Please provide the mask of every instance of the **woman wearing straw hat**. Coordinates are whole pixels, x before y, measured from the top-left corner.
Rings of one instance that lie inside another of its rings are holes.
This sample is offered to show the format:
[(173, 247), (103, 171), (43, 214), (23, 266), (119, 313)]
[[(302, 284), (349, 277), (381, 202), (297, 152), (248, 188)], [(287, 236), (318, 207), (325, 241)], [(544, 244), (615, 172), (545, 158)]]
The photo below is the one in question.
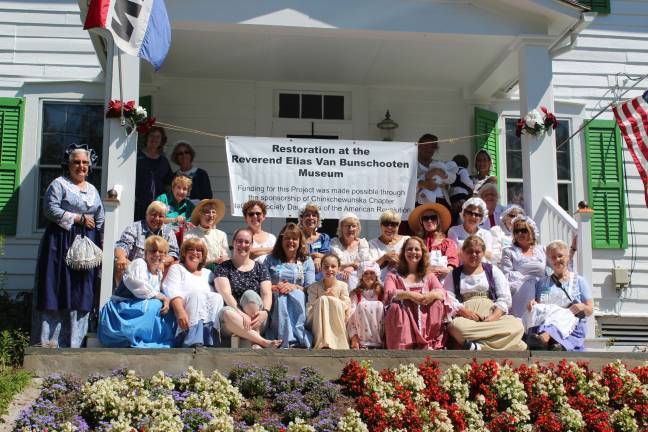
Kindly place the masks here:
[(445, 234), (450, 226), (452, 218), (450, 213), (444, 205), (437, 203), (430, 203), (416, 207), (410, 214), (408, 221), (410, 227), (425, 241), (427, 249), (429, 253), (431, 270), (440, 281), (450, 272), (459, 265), (456, 242), (447, 238)]
[(213, 270), (215, 264), (219, 264), (229, 259), (228, 253), (229, 249), (227, 237), (226, 233), (216, 228), (216, 225), (223, 219), (225, 209), (223, 201), (216, 199), (205, 199), (200, 202), (193, 211), (191, 217), (191, 222), (195, 227), (184, 233), (184, 239), (195, 238), (203, 239), (207, 246), (207, 252), (206, 268)]

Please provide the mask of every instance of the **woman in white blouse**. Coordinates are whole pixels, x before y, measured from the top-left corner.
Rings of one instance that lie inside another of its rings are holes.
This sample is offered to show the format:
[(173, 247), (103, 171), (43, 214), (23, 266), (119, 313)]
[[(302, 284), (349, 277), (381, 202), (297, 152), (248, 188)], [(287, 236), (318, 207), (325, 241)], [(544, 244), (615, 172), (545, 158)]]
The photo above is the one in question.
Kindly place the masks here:
[(377, 238), (370, 240), (369, 245), (370, 260), (375, 262), (381, 267), (381, 281), (384, 281), (388, 272), (398, 266), (400, 253), (404, 243), (410, 237), (397, 234), (401, 222), (401, 218), (399, 214), (392, 210), (387, 210), (380, 215), (380, 223), (381, 235)]
[[(492, 257), (492, 236), (490, 232), (480, 226), (488, 216), (488, 212), (486, 204), (481, 198), (474, 197), (464, 202), (460, 216), (462, 224), (451, 227), (448, 232), (448, 238), (456, 242), (459, 250), (461, 250), (463, 241), (468, 237), (472, 235), (476, 235), (482, 239), (485, 245), (485, 252), (484, 257), (489, 261)], [(460, 262), (462, 259), (460, 252)]]
[(224, 216), (225, 207), (223, 201), (216, 199), (204, 199), (198, 204), (193, 211), (191, 217), (191, 222), (195, 227), (184, 233), (184, 239), (198, 238), (203, 240), (207, 246), (207, 253), (205, 266), (213, 272), (216, 264), (219, 264), (229, 259), (229, 247), (226, 233), (216, 228), (217, 224), (221, 221)]
[(451, 277), (447, 277), (444, 282), (444, 288), (452, 299), (453, 319), (448, 328), (449, 333), (464, 349), (477, 350), (526, 350), (526, 345), (522, 340), (524, 329), (522, 321), (508, 314), (511, 303), (511, 295), (506, 278), (499, 269), (482, 261), (486, 248), (483, 240), (475, 235), (471, 235), (462, 243), (462, 250), (465, 262), (451, 273)]
[(137, 258), (130, 263), (120, 285), (111, 298), (109, 302), (105, 304), (101, 310), (98, 333), (98, 337), (102, 345), (108, 347), (167, 348), (172, 346), (175, 334), (176, 325), (173, 313), (169, 314), (170, 299), (160, 291), (165, 257), (169, 249), (168, 242), (160, 236), (154, 235), (148, 238), (145, 243), (145, 259)]
[(182, 263), (173, 265), (169, 270), (164, 281), (164, 289), (169, 297), (176, 317), (178, 326), (176, 343), (177, 347), (217, 346), (221, 343), (219, 333), (220, 327), (218, 317), (224, 303), (222, 296), (212, 290), (213, 273), (204, 267), (207, 255), (207, 248), (204, 241), (197, 239), (184, 240), (180, 251)]
[(267, 216), (267, 206), (263, 201), (255, 200), (249, 200), (243, 204), (242, 209), (245, 221), (248, 227), (253, 234), (253, 242), (250, 251), (250, 257), (256, 261), (263, 262), (267, 254), (271, 253), (277, 238), (271, 233), (267, 232), (262, 229), (262, 225)]
[(361, 225), (360, 221), (356, 215), (352, 213), (345, 213), (338, 222), (337, 237), (331, 241), (331, 252), (340, 258), (341, 265), (337, 278), (347, 282), (349, 291), (353, 290), (356, 286), (358, 282), (358, 278), (356, 272), (359, 266), (360, 262), (369, 260), (369, 246), (367, 240), (360, 237), (361, 229)]

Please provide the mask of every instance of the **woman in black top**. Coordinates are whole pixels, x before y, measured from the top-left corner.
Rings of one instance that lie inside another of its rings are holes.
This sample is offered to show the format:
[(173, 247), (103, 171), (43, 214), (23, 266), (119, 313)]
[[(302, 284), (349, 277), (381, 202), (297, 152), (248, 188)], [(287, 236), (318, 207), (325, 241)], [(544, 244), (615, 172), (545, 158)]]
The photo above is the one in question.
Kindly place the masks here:
[(216, 289), (223, 297), (226, 306), (220, 312), (221, 332), (227, 335), (234, 334), (253, 343), (253, 347), (277, 347), (281, 345), (282, 340), (269, 340), (261, 337), (269, 317), (269, 312), (272, 305), (272, 296), (270, 275), (266, 266), (249, 258), (253, 233), (247, 227), (235, 231), (233, 238), (233, 251), (231, 259), (223, 263), (216, 268), (214, 281)]
[(167, 140), (166, 131), (161, 127), (153, 126), (148, 134), (145, 147), (137, 152), (137, 156), (136, 175), (134, 221), (143, 220), (146, 214), (146, 210), (149, 204), (158, 196), (165, 192), (170, 185), (173, 175), (170, 164), (163, 152), (163, 148)]
[(192, 146), (186, 141), (181, 140), (176, 143), (171, 154), (171, 161), (178, 165), (179, 169), (175, 174), (176, 176), (181, 175), (186, 176), (192, 179), (192, 186), (189, 199), (195, 204), (204, 199), (211, 199), (213, 195), (208, 173), (204, 170), (193, 165), (196, 153)]

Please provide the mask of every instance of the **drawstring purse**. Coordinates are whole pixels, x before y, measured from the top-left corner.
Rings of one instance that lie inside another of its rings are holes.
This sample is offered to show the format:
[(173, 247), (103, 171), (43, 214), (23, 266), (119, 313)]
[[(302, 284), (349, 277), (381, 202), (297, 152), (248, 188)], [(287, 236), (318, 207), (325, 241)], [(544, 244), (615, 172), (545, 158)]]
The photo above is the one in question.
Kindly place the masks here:
[(71, 246), (68, 250), (65, 261), (68, 266), (69, 267), (74, 270), (88, 270), (99, 266), (102, 262), (102, 250), (85, 235), (85, 227), (81, 234), (77, 234)]

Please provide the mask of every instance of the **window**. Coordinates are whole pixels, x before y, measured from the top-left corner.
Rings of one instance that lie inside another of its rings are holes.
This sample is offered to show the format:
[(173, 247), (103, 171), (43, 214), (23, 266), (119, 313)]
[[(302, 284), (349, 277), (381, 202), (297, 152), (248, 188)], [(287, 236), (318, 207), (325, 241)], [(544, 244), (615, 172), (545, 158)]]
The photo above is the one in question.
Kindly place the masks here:
[(44, 194), (46, 189), (53, 179), (61, 175), (61, 162), (65, 150), (71, 143), (82, 144), (87, 144), (94, 149), (98, 156), (97, 165), (92, 171), (88, 180), (100, 190), (103, 138), (103, 106), (98, 104), (43, 102), (43, 119), (41, 141), (41, 147), (38, 176), (39, 180), (38, 222), (36, 227), (43, 228), (48, 224), (42, 212)]
[(340, 94), (327, 94), (291, 92), (280, 92), (278, 95), (278, 118), (284, 118), (307, 119), (344, 120), (348, 111), (346, 104), (348, 98)]
[(611, 0), (578, 0), (578, 2), (586, 6), (590, 7), (592, 12), (604, 13), (609, 14), (611, 11)]
[[(523, 188), (522, 157), (521, 138), (516, 136), (515, 132), (518, 119), (508, 118), (505, 120), (506, 128), (506, 185), (508, 202), (517, 204), (523, 206)], [(572, 197), (571, 154), (571, 143), (567, 142), (556, 150), (558, 194), (558, 202), (561, 207), (570, 214), (573, 210)], [(561, 119), (558, 128), (554, 131), (556, 144), (558, 145), (568, 138), (570, 133), (569, 120)]]

